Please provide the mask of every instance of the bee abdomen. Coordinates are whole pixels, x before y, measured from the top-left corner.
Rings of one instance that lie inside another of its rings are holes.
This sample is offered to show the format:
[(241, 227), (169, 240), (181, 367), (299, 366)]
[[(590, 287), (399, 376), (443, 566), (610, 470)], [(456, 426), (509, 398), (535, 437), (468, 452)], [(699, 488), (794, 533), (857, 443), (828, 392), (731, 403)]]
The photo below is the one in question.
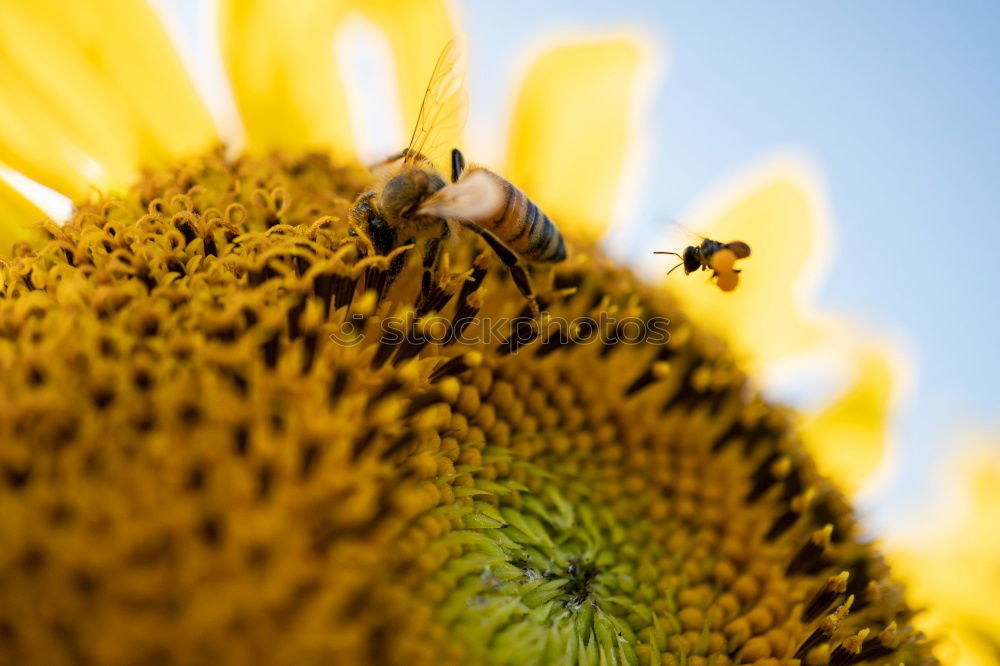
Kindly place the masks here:
[(558, 262), (566, 259), (566, 252), (563, 238), (551, 219), (533, 202), (525, 197), (528, 209), (525, 226), (526, 232), (523, 238), (523, 243), (528, 247), (522, 247), (519, 243), (514, 243), (514, 249), (528, 259), (539, 262)]
[(498, 175), (490, 172), (491, 176), (501, 181), (506, 194), (503, 206), (498, 210), (493, 222), (482, 225), (491, 231), (512, 250), (524, 258), (537, 262), (559, 262), (566, 258), (566, 252), (563, 238), (553, 222), (545, 213), (520, 190)]

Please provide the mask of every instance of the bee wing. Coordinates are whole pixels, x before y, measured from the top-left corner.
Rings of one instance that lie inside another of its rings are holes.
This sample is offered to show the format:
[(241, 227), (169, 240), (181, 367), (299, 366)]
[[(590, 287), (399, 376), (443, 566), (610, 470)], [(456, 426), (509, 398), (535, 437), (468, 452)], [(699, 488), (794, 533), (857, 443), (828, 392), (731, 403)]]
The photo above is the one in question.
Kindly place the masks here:
[(741, 259), (750, 256), (751, 252), (749, 245), (747, 243), (740, 241), (734, 241), (724, 245), (725, 248), (733, 252), (737, 259)]
[(406, 150), (391, 156), (381, 161), (369, 165), (368, 168), (375, 179), (379, 179), (385, 175), (397, 170), (399, 166), (398, 162), (406, 156)]
[(702, 240), (708, 240), (707, 237), (695, 231), (679, 221), (675, 219), (668, 220), (670, 226), (671, 225), (681, 230), (686, 234), (690, 236), (694, 236)]
[(468, 111), (468, 95), (465, 86), (467, 52), (465, 37), (460, 35), (446, 43), (438, 59), (429, 81), (414, 130), (403, 161), (412, 164), (424, 159), (428, 160), (443, 172), (447, 172), (448, 157), (465, 125)]
[(506, 202), (506, 192), (501, 181), (482, 169), (474, 169), (456, 183), (447, 185), (426, 199), (417, 210), (417, 214), (428, 215), (463, 222), (470, 222), (476, 224), (495, 218)]

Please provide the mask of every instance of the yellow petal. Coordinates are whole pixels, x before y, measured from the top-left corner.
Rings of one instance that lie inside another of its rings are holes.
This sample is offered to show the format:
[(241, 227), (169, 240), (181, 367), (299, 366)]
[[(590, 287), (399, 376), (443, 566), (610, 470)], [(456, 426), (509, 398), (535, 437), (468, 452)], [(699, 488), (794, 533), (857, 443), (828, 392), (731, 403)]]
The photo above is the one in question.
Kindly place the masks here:
[[(822, 337), (824, 330), (817, 318), (805, 310), (809, 277), (815, 274), (826, 250), (824, 208), (816, 180), (808, 166), (797, 160), (784, 160), (753, 169), (739, 184), (729, 186), (721, 193), (712, 196), (683, 221), (692, 230), (721, 242), (744, 241), (752, 248), (751, 256), (738, 260), (739, 287), (726, 294), (709, 283), (710, 272), (699, 271), (688, 275), (677, 269), (666, 280), (666, 284), (690, 317), (727, 340), (746, 363), (765, 362), (807, 349)], [(698, 245), (700, 238), (689, 232), (678, 233), (675, 224), (652, 249), (683, 252), (684, 244)], [(671, 257), (650, 254), (646, 261), (655, 259), (664, 274), (675, 264)]]
[(441, 51), (456, 30), (448, 4), (439, 0), (409, 0), (402, 2), (395, 0), (369, 0), (362, 3), (365, 8), (365, 16), (374, 22), (386, 35), (393, 48), (406, 139), (408, 140), (417, 118), (430, 75)]
[(993, 437), (983, 448), (963, 453), (958, 465), (952, 466), (952, 479), (936, 485), (938, 513), (920, 520), (918, 538), (904, 539), (890, 545), (889, 561), (895, 574), (906, 582), (910, 597), (916, 606), (925, 606), (927, 610), (914, 618), (919, 627), (942, 639), (939, 657), (946, 663), (962, 666), (995, 666), (1000, 663), (1000, 439)]
[(281, 0), (223, 0), (219, 16), (224, 59), (247, 135), (247, 150), (259, 153), (281, 148), (290, 150), (323, 149), (344, 160), (355, 157), (345, 90), (333, 56), (333, 39), (341, 23), (351, 14), (360, 14), (385, 33), (393, 49), (408, 138), (436, 58), (454, 32), (447, 3), (437, 0), (409, 0), (402, 2), (387, 0), (303, 0), (292, 4)]
[(0, 178), (0, 256), (9, 256), (12, 246), (15, 242), (31, 240), (39, 235), (32, 226), (46, 217), (42, 212)]
[(0, 145), (0, 160), (36, 181), (74, 198), (82, 197), (91, 183), (103, 187), (122, 187), (144, 166), (156, 166), (176, 157), (203, 150), (216, 140), (214, 128), (159, 22), (147, 4), (139, 0), (20, 0), (6, 5), (0, 31)]
[(596, 240), (608, 226), (625, 165), (638, 78), (646, 51), (645, 45), (637, 38), (628, 37), (578, 43), (555, 48), (542, 55), (529, 71), (519, 93), (514, 110), (508, 148), (508, 163), (504, 174), (538, 204), (560, 228), (586, 240)]
[(850, 387), (817, 414), (808, 419), (801, 430), (804, 443), (813, 455), (821, 472), (836, 479), (847, 492), (856, 493), (879, 467), (884, 458), (889, 438), (889, 427), (896, 374), (889, 357), (873, 350), (859, 352), (854, 359), (856, 377)]

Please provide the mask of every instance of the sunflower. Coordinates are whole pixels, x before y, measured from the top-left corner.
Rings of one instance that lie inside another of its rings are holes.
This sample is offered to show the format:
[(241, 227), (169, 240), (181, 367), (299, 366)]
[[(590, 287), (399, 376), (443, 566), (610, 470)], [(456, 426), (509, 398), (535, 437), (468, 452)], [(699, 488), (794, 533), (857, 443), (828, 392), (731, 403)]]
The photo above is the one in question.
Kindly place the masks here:
[[(876, 549), (863, 539), (848, 502), (804, 448), (792, 413), (761, 398), (730, 347), (687, 314), (692, 305), (646, 284), (602, 255), (593, 242), (606, 225), (625, 155), (631, 86), (644, 52), (629, 39), (592, 40), (554, 48), (533, 64), (517, 100), (506, 173), (560, 223), (571, 256), (537, 279), (551, 320), (521, 326), (524, 300), (487, 247), (463, 235), (449, 247), (445, 268), (426, 280), (406, 245), (380, 250), (348, 229), (351, 207), (371, 176), (356, 163), (344, 88), (326, 47), (344, 17), (361, 12), (393, 45), (405, 121), (413, 122), (434, 57), (455, 29), (446, 7), (438, 2), (299, 2), (294, 12), (275, 0), (221, 4), (223, 56), (247, 138), (243, 154), (228, 157), (153, 12), (138, 0), (68, 3), (36, 0), (7, 9), (0, 36), (6, 66), (0, 70), (0, 162), (74, 200), (74, 215), (62, 226), (42, 218), (14, 189), (0, 189), (3, 241), (11, 253), (0, 262), (0, 654), (9, 663), (783, 664), (934, 663), (928, 642), (911, 626), (912, 611)], [(573, 125), (560, 111), (577, 108)], [(841, 430), (845, 446), (859, 434)]]

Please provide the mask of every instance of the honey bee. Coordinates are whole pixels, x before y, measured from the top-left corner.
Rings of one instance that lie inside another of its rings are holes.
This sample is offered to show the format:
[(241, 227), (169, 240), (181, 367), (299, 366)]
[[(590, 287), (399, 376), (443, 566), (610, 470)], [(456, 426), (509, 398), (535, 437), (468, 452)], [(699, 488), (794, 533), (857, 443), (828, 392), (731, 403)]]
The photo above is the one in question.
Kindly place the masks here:
[[(448, 148), (464, 127), (468, 105), (467, 93), (464, 85), (465, 65), (465, 40), (457, 37), (445, 46), (434, 67), (409, 144), (405, 150), (372, 167), (375, 183), (373, 189), (358, 196), (350, 216), (352, 231), (367, 237), (378, 254), (385, 255), (404, 244), (419, 246), (422, 254), (424, 292), (429, 289), (443, 243), (450, 237), (452, 222), (479, 235), (508, 269), (516, 286), (527, 301), (536, 320), (541, 316), (540, 304), (522, 260), (540, 263), (554, 263), (566, 259), (565, 243), (556, 226), (526, 195), (501, 176), (483, 167), (467, 165), (461, 150)], [(443, 162), (450, 164), (450, 182), (446, 183), (437, 167)], [(400, 262), (391, 269), (397, 274), (403, 268)]]
[(749, 257), (751, 253), (749, 245), (742, 241), (736, 241), (724, 243), (704, 237), (700, 245), (692, 245), (687, 247), (682, 254), (676, 252), (658, 251), (653, 254), (667, 254), (677, 256), (682, 261), (669, 270), (667, 275), (683, 265), (686, 275), (699, 269), (706, 270), (710, 269), (718, 287), (723, 291), (727, 292), (735, 289), (738, 283), (740, 270), (734, 267), (735, 260)]

